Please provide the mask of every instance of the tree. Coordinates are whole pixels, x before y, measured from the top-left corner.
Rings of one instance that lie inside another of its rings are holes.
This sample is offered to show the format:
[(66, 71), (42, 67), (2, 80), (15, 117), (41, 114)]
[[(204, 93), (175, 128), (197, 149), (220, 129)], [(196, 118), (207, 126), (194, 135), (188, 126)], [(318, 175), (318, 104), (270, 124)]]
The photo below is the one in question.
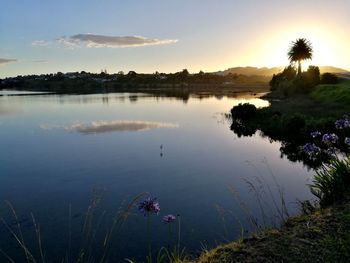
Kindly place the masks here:
[(307, 39), (303, 38), (300, 38), (293, 42), (288, 52), (288, 56), (291, 63), (296, 62), (298, 62), (298, 76), (301, 76), (301, 61), (309, 59), (312, 59), (312, 55), (313, 51), (311, 44)]

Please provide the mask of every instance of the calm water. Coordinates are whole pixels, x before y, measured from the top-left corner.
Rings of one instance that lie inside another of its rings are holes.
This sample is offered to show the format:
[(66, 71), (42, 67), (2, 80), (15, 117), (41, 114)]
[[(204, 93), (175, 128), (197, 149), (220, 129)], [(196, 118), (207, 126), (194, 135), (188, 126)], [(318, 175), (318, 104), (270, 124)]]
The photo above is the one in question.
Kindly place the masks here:
[[(110, 94), (106, 95), (66, 95), (0, 96), (0, 200), (9, 200), (17, 210), (24, 233), (35, 248), (30, 212), (34, 214), (41, 227), (44, 248), (48, 257), (67, 252), (68, 232), (72, 234), (72, 248), (77, 247), (85, 213), (94, 191), (102, 198), (95, 215), (96, 219), (105, 212), (96, 238), (101, 237), (121, 203), (142, 192), (147, 192), (158, 198), (161, 206), (161, 214), (151, 217), (153, 246), (155, 250), (162, 245), (166, 246), (168, 241), (168, 228), (161, 223), (161, 217), (169, 213), (181, 215), (181, 243), (191, 254), (198, 252), (203, 244), (209, 247), (240, 235), (239, 219), (246, 229), (250, 228), (244, 213), (229, 190), (230, 185), (239, 192), (240, 197), (251, 209), (253, 214), (263, 223), (263, 217), (256, 197), (245, 180), (257, 183), (257, 178), (270, 187), (272, 193), (279, 203), (278, 189), (284, 190), (289, 212), (297, 212), (296, 197), (300, 200), (312, 198), (306, 185), (313, 174), (299, 163), (293, 163), (280, 157), (279, 144), (257, 135), (247, 138), (239, 138), (229, 129), (230, 124), (221, 116), (240, 102), (249, 102), (261, 107), (268, 106), (268, 102), (257, 98), (249, 97), (234, 98), (192, 97), (186, 101), (166, 97), (158, 98), (145, 94)], [(125, 226), (114, 242), (111, 255), (120, 260), (124, 258), (143, 258), (147, 252), (146, 219), (134, 209)], [(15, 254), (15, 244), (6, 229), (0, 227), (0, 248)], [(267, 207), (274, 202), (266, 195), (261, 198), (268, 219), (276, 219), (276, 211)], [(10, 225), (15, 226), (3, 204), (0, 211)], [(69, 232), (69, 209), (71, 205), (71, 228)]]

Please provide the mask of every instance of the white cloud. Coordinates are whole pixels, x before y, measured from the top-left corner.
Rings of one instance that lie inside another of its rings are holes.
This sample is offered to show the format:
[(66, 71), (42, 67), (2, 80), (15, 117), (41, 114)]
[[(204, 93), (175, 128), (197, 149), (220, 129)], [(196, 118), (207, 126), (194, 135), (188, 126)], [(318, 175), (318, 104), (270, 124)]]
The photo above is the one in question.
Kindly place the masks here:
[(162, 45), (175, 43), (179, 40), (171, 39), (161, 39), (149, 38), (138, 36), (109, 36), (90, 34), (79, 34), (69, 37), (62, 37), (56, 40), (67, 48), (73, 48), (83, 46), (90, 48), (112, 48), (135, 47), (155, 45)]
[(72, 40), (71, 38), (63, 37), (56, 39), (57, 43), (68, 49), (73, 49), (79, 47), (80, 47), (79, 42), (79, 41)]
[(146, 121), (118, 120), (113, 121), (94, 121), (87, 124), (79, 123), (71, 124), (73, 125), (64, 126), (45, 124), (40, 125), (40, 128), (44, 130), (63, 129), (69, 131), (74, 131), (78, 132), (82, 134), (92, 134), (112, 132), (135, 131), (141, 131), (153, 129), (164, 128), (178, 128), (178, 124), (157, 122)]
[(17, 59), (10, 59), (0, 58), (0, 65), (3, 64), (11, 63), (16, 62), (17, 62)]

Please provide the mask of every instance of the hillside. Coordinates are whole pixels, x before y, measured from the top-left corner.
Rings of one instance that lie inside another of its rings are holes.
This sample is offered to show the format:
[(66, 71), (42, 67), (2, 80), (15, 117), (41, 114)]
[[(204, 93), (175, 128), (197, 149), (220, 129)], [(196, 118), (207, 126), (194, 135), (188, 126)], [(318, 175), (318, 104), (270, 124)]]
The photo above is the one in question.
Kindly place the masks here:
[[(278, 73), (283, 70), (284, 67), (280, 66), (282, 67), (274, 67), (270, 68), (264, 67), (260, 68), (256, 67), (235, 67), (227, 69), (223, 71), (218, 72), (219, 74), (226, 75), (230, 73), (232, 74), (247, 75), (247, 76), (251, 75), (266, 76), (271, 76)], [(344, 69), (331, 66), (319, 66), (321, 73), (329, 72), (332, 73), (348, 73), (350, 72)]]

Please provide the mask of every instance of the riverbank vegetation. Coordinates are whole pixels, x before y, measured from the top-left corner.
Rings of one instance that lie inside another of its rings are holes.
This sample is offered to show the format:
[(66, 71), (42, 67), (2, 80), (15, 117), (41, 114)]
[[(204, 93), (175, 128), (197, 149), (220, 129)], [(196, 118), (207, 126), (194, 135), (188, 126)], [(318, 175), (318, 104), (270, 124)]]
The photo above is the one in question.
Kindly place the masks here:
[[(304, 163), (312, 167), (318, 166), (323, 160), (309, 160), (305, 159), (303, 154), (298, 150), (299, 146), (307, 143), (310, 139), (310, 133), (314, 131), (327, 132), (332, 133), (336, 131), (334, 124), (336, 120), (350, 112), (350, 81), (346, 80), (342, 80), (337, 84), (323, 84), (315, 86), (310, 92), (285, 96), (277, 90), (272, 92), (266, 96), (271, 102), (270, 107), (259, 109), (252, 109), (253, 105), (241, 105), (234, 107), (231, 111), (232, 120), (231, 129), (239, 136), (253, 136), (258, 130), (263, 136), (267, 136), (272, 140), (277, 140), (282, 142), (281, 149), (281, 154), (286, 156), (292, 161), (304, 161)], [(248, 111), (249, 115), (242, 116), (242, 112)], [(344, 136), (349, 136), (348, 131), (344, 131)], [(343, 149), (346, 153), (348, 149)]]
[(255, 75), (205, 73), (201, 71), (199, 73), (191, 74), (185, 69), (179, 72), (166, 74), (157, 72), (150, 74), (136, 73), (135, 71), (131, 71), (126, 74), (122, 72), (115, 74), (109, 74), (103, 70), (100, 74), (89, 73), (84, 71), (80, 72), (65, 73), (59, 72), (55, 74), (20, 76), (0, 80), (0, 89), (11, 89), (31, 91), (53, 92), (63, 94), (78, 94), (120, 92), (143, 92), (159, 94), (160, 93), (183, 94), (206, 92), (213, 94), (221, 94), (226, 95), (238, 92), (262, 92), (268, 90), (268, 82), (271, 76)]
[(347, 199), (330, 207), (321, 210), (317, 210), (312, 213), (289, 218), (281, 229), (269, 229), (253, 235), (249, 238), (239, 241), (220, 246), (212, 250), (204, 252), (196, 262), (201, 263), (240, 262), (254, 262), (258, 263), (265, 262), (348, 262), (350, 255), (350, 201)]
[[(285, 156), (292, 161), (301, 161), (309, 167), (315, 169), (315, 175), (310, 186), (310, 190), (316, 198), (316, 203), (307, 200), (301, 203), (302, 215), (288, 219), (280, 229), (267, 229), (259, 233), (255, 233), (249, 238), (218, 247), (213, 250), (203, 252), (197, 263), (222, 262), (347, 262), (350, 255), (350, 201), (349, 197), (350, 177), (350, 163), (349, 159), (350, 141), (350, 123), (348, 115), (350, 111), (350, 82), (347, 78), (342, 79), (331, 73), (325, 73), (321, 75), (318, 66), (311, 66), (303, 73), (301, 69), (301, 60), (312, 58), (312, 46), (306, 39), (299, 39), (292, 43), (288, 55), (292, 65), (285, 68), (281, 73), (275, 74), (270, 82), (271, 92), (264, 97), (271, 101), (270, 107), (258, 109), (249, 104), (243, 104), (233, 107), (231, 111), (231, 129), (239, 136), (252, 136), (257, 132), (274, 140), (281, 142), (281, 157)], [(297, 70), (293, 62), (299, 63)]]
[[(144, 262), (199, 263), (244, 262), (347, 262), (350, 256), (350, 161), (349, 157), (350, 145), (350, 121), (347, 115), (350, 111), (350, 81), (342, 79), (331, 73), (320, 74), (318, 66), (311, 66), (303, 73), (300, 65), (303, 60), (312, 58), (312, 46), (306, 39), (297, 39), (292, 45), (288, 53), (291, 62), (298, 63), (298, 67), (292, 64), (273, 76), (270, 82), (271, 92), (264, 97), (272, 103), (269, 107), (257, 109), (254, 105), (241, 104), (232, 108), (230, 117), (232, 121), (230, 128), (239, 136), (254, 136), (257, 132), (273, 141), (281, 141), (281, 155), (292, 161), (301, 161), (309, 167), (315, 169), (315, 175), (310, 186), (310, 190), (318, 200), (314, 203), (309, 200), (299, 202), (301, 215), (286, 219), (282, 216), (280, 221), (284, 225), (278, 229), (267, 226), (248, 236), (243, 233), (240, 240), (202, 252), (198, 259), (190, 260), (181, 246), (181, 219), (179, 215), (169, 214), (163, 215), (162, 222), (169, 230), (169, 240), (167, 248), (161, 248), (158, 253), (152, 250), (152, 225), (150, 219), (160, 213), (160, 205), (157, 199), (150, 196), (139, 202), (143, 195), (137, 196), (117, 213), (111, 227), (100, 244), (96, 244), (93, 224), (98, 222), (93, 218), (98, 201), (94, 200), (86, 213), (86, 217), (82, 233), (81, 245), (76, 247), (76, 253), (71, 253), (71, 237), (69, 236), (67, 254), (63, 256), (60, 262), (109, 262), (108, 254), (112, 248), (112, 238), (120, 229), (136, 207), (145, 219), (147, 231), (148, 253)], [(189, 74), (187, 70), (172, 74), (139, 74), (132, 72), (109, 75), (105, 72), (94, 74), (84, 72), (68, 74), (59, 73), (47, 75), (20, 77), (2, 80), (0, 88), (7, 89), (32, 90), (60, 93), (129, 92), (171, 92), (175, 94), (186, 94), (200, 92), (222, 93), (247, 91), (258, 92), (266, 89), (266, 77), (229, 74), (225, 76), (200, 72), (196, 74)], [(45, 262), (46, 256), (42, 249), (40, 230), (32, 214), (34, 228), (38, 242), (38, 253), (31, 252), (31, 248), (26, 246), (14, 208), (9, 204), (14, 217), (15, 224), (11, 227), (5, 220), (1, 220), (21, 249), (28, 262)], [(101, 254), (97, 261), (91, 258), (95, 247), (100, 248)], [(7, 254), (3, 253), (9, 262), (15, 262)], [(172, 235), (172, 225), (177, 234)], [(137, 262), (130, 258), (126, 262)], [(285, 205), (282, 194), (281, 203)]]

